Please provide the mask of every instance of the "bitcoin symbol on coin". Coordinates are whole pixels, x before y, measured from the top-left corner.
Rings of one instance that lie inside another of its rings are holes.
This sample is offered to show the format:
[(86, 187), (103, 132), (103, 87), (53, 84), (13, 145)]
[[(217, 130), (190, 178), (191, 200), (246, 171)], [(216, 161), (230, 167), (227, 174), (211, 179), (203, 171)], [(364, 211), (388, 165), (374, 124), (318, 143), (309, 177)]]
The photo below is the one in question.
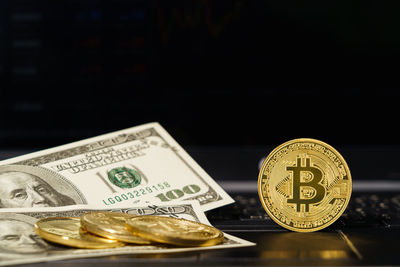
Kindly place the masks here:
[(325, 228), (337, 220), (344, 211), (350, 199), (352, 188), (351, 176), (349, 168), (340, 153), (327, 144), (318, 140), (305, 138), (291, 140), (277, 147), (268, 155), (261, 168), (258, 181), (258, 190), (261, 202), (268, 215), (275, 221), (282, 226), (293, 231), (306, 232), (316, 231)]
[[(293, 172), (293, 198), (287, 200), (287, 203), (293, 203), (297, 205), (296, 209), (299, 213), (302, 204), (305, 205), (305, 212), (309, 212), (309, 204), (319, 203), (323, 199), (325, 195), (325, 187), (319, 184), (323, 178), (323, 174), (321, 170), (315, 167), (311, 166), (310, 158), (305, 158), (306, 165), (304, 166), (301, 165), (301, 158), (297, 158), (297, 166), (292, 166), (286, 167), (287, 170)], [(311, 180), (307, 181), (302, 181), (301, 178), (303, 173), (307, 174), (311, 174)], [(301, 190), (302, 187), (310, 187), (315, 190), (315, 194), (313, 194), (313, 191), (303, 189), (304, 191)], [(309, 197), (312, 196), (312, 198)]]

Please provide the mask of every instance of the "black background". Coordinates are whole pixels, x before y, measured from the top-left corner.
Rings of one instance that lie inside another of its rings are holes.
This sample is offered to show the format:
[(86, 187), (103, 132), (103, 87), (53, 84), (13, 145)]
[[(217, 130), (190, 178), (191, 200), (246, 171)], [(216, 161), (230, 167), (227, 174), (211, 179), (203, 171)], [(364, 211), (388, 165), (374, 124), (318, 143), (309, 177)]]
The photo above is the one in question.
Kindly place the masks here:
[(157, 120), (184, 146), (252, 146), (277, 145), (292, 138), (309, 137), (320, 139), (334, 145), (400, 145), (398, 134), (400, 26), (399, 3), (375, 1), (242, 1), (199, 1), (88, 1), (0, 0), (0, 145), (4, 147), (37, 149), (49, 147)]

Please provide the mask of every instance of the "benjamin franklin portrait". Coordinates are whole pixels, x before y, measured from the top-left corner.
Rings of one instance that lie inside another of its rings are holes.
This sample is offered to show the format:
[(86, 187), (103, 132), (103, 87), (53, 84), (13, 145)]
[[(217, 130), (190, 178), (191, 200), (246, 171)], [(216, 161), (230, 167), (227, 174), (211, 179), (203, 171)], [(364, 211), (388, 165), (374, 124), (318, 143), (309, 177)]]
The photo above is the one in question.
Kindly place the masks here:
[(42, 255), (53, 249), (51, 246), (34, 233), (34, 223), (36, 219), (32, 217), (20, 214), (14, 214), (4, 213), (0, 215), (0, 260), (20, 258), (23, 257), (29, 257)]
[(72, 185), (69, 181), (53, 172), (43, 168), (18, 165), (7, 165), (5, 166), (0, 166), (0, 208), (12, 208), (35, 207), (51, 207), (64, 206), (78, 204), (87, 204), (84, 198), (77, 188)]

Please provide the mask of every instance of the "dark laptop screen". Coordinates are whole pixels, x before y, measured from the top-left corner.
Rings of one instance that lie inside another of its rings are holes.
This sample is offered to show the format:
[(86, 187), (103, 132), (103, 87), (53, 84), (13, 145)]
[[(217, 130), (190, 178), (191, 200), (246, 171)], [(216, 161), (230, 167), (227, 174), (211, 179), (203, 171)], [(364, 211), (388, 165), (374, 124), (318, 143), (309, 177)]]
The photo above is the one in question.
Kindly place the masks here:
[(397, 113), (396, 100), (399, 96), (396, 66), (399, 58), (399, 18), (394, 8), (381, 3), (328, 3), (317, 1), (302, 3), (295, 1), (162, 1), (120, 0), (116, 1), (86, 0), (82, 1), (0, 0), (0, 144), (4, 147), (48, 147), (151, 121), (160, 121), (183, 145), (262, 145), (277, 144), (295, 137), (315, 137), (334, 144), (399, 143), (393, 122), (386, 120)]

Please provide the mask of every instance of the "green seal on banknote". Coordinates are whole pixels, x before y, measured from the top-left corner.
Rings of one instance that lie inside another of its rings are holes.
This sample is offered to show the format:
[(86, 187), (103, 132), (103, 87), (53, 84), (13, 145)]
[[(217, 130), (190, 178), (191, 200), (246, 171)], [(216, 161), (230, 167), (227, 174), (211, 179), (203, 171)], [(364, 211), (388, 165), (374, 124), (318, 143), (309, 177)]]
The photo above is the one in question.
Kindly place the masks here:
[(110, 182), (117, 186), (121, 188), (132, 188), (138, 186), (141, 182), (142, 179), (140, 173), (135, 170), (130, 168), (124, 167), (119, 167), (111, 169), (108, 173), (108, 178)]

